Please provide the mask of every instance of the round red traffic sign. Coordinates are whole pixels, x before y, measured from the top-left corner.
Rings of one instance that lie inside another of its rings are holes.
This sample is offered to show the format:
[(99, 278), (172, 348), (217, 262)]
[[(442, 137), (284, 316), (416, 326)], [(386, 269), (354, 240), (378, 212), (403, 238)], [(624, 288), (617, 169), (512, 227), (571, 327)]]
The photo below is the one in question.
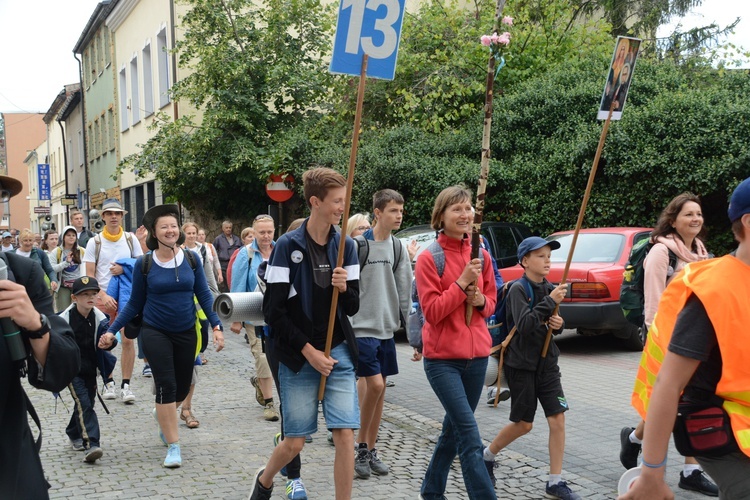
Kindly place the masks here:
[(266, 191), (271, 200), (278, 202), (284, 202), (290, 199), (294, 193), (292, 189), (294, 181), (293, 176), (286, 174), (272, 174), (269, 178), (268, 182), (266, 186)]

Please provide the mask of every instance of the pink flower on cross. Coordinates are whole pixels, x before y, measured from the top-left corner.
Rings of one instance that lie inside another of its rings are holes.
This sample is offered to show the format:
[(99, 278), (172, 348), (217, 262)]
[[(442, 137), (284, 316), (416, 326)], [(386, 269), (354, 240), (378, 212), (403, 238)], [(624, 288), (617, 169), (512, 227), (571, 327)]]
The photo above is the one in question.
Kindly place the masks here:
[[(510, 38), (511, 36), (509, 32), (504, 32), (503, 34), (499, 35), (494, 43), (498, 43), (507, 46), (510, 42)], [(494, 38), (497, 35), (493, 35)]]
[(482, 35), (480, 39), (482, 45), (488, 47), (493, 43), (492, 39), (493, 38), (487, 35)]
[(512, 26), (513, 24), (513, 17), (508, 16), (504, 16), (502, 20), (502, 23), (508, 25), (508, 26)]

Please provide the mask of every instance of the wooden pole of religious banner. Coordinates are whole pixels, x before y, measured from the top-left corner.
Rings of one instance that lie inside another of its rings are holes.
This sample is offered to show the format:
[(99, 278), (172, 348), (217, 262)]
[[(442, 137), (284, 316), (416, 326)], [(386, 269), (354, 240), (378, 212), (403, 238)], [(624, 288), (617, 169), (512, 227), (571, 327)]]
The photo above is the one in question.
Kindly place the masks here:
[[(495, 52), (491, 50), (487, 69), (482, 146), (482, 153), (472, 233), (472, 244), (471, 259), (478, 258), (480, 250), (481, 226), (483, 219), (483, 214), (487, 181), (489, 174), (489, 166), (491, 154), (490, 145), (494, 91), (494, 83), (496, 75), (496, 62)], [(502, 13), (507, 0), (497, 0), (493, 34), (497, 35), (500, 28)], [(474, 307), (467, 300), (465, 315), (466, 326), (470, 325)]]
[[(342, 219), (340, 237), (336, 267), (342, 267), (344, 258), (347, 227), (351, 202), (351, 195), (353, 188), (354, 173), (356, 161), (364, 94), (368, 55), (364, 53), (362, 61), (356, 106), (352, 143), (347, 178), (347, 188), (344, 213)], [(330, 314), (329, 313), (327, 334), (324, 353), (326, 357), (330, 358), (332, 339), (335, 323), (339, 290), (333, 286)], [(327, 377), (321, 374), (318, 396), (319, 401), (323, 401)]]
[[(565, 284), (574, 253), (578, 237), (605, 141), (611, 121), (620, 119), (623, 110), (634, 69), (641, 40), (627, 37), (618, 37), (609, 72), (602, 97), (598, 117), (606, 116), (585, 192), (580, 209), (561, 282)], [(549, 326), (541, 354), (543, 360), (547, 355), (553, 329)], [(558, 314), (559, 310), (558, 304), (552, 314)], [(539, 363), (540, 370), (544, 363)]]
[[(611, 121), (612, 114), (617, 103), (613, 100), (610, 106), (608, 115), (604, 123), (591, 171), (588, 180), (585, 192), (579, 212), (571, 244), (566, 263), (560, 283), (562, 284), (566, 283), (568, 273), (570, 268), (578, 237), (591, 191), (605, 141)], [(552, 327), (548, 327), (541, 357), (546, 358), (551, 340), (552, 334)], [(559, 311), (559, 303), (553, 311), (553, 315), (557, 315)], [(540, 363), (540, 367), (544, 364)]]

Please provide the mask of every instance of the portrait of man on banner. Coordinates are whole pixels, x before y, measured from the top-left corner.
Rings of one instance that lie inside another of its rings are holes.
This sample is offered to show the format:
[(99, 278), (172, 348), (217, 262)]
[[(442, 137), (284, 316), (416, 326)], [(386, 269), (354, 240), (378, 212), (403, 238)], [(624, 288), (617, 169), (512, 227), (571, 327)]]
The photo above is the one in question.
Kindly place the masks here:
[(614, 103), (611, 120), (620, 120), (634, 71), (641, 39), (618, 36), (608, 75), (597, 116), (598, 119), (606, 119), (609, 114), (610, 106)]

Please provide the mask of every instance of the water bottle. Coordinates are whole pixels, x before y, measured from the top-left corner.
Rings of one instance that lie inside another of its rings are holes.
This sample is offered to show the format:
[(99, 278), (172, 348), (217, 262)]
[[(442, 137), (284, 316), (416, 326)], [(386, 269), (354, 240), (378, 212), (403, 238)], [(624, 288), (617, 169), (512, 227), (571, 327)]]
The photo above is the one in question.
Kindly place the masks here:
[(496, 325), (496, 317), (495, 315), (491, 315), (488, 319), (487, 322), (488, 328), (491, 328)]

